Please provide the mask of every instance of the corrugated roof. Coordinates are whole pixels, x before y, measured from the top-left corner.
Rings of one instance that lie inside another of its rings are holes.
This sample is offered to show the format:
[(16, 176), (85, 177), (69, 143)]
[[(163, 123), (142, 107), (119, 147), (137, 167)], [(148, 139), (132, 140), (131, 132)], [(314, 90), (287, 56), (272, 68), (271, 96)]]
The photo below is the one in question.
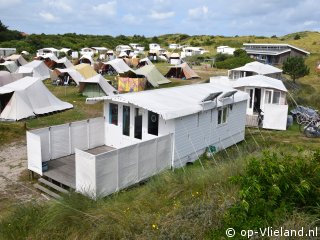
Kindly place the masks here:
[(267, 64), (264, 64), (256, 61), (254, 62), (248, 63), (241, 67), (233, 69), (230, 70), (233, 71), (244, 71), (255, 72), (255, 73), (263, 75), (275, 73), (280, 73), (283, 71), (280, 69)]
[(287, 90), (282, 81), (277, 79), (272, 78), (262, 75), (256, 75), (252, 76), (246, 77), (235, 79), (237, 80), (231, 80), (226, 77), (214, 77), (210, 78), (210, 82), (213, 84), (223, 85), (235, 88), (246, 87), (259, 87), (277, 89), (282, 91), (287, 92)]
[[(203, 110), (203, 100), (211, 94), (220, 92), (225, 93), (235, 90), (232, 88), (220, 85), (220, 86), (209, 83), (203, 84), (195, 84), (177, 87), (160, 89), (138, 92), (116, 95), (112, 97), (87, 98), (87, 102), (95, 101), (108, 100), (119, 102), (129, 103), (159, 114), (166, 120), (173, 119), (192, 114), (197, 113)], [(237, 102), (248, 100), (248, 94), (241, 91), (237, 91), (233, 98), (229, 100), (231, 104), (232, 101)], [(217, 101), (218, 106), (221, 106), (225, 103), (222, 101)], [(217, 107), (216, 105), (211, 107)]]

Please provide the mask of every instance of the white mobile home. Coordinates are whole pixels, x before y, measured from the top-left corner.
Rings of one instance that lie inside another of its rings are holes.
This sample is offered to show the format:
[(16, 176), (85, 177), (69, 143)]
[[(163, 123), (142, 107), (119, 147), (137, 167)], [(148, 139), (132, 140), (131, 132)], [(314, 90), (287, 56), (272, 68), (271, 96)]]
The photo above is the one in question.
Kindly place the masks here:
[(156, 43), (152, 43), (150, 44), (149, 45), (149, 50), (160, 50), (161, 48), (160, 44)]
[(16, 53), (16, 48), (0, 48), (0, 58), (3, 57), (7, 57), (11, 55)]
[(267, 64), (260, 63), (260, 62), (255, 61), (246, 64), (243, 66), (238, 68), (232, 69), (228, 71), (228, 75), (229, 79), (237, 79), (243, 77), (247, 77), (255, 75), (262, 75), (270, 77), (277, 79), (281, 79), (282, 75), (282, 70), (280, 69)]
[(180, 44), (171, 43), (173, 44), (169, 44), (169, 49), (180, 49), (181, 48)]
[(217, 53), (227, 54), (229, 55), (233, 55), (233, 54), (235, 50), (235, 48), (232, 48), (228, 46), (218, 46), (217, 49)]
[(81, 57), (82, 56), (87, 55), (92, 57), (94, 55), (95, 51), (94, 49), (90, 48), (82, 48), (80, 52)]
[(59, 50), (55, 48), (44, 48), (42, 49), (37, 50), (36, 56), (39, 57), (44, 56), (42, 55), (50, 54), (48, 53), (55, 55), (57, 58), (59, 54)]
[(184, 58), (185, 57), (197, 55), (201, 55), (207, 52), (209, 51), (207, 51), (201, 47), (186, 47), (182, 49), (181, 56), (182, 57)]
[[(104, 101), (104, 118), (95, 119), (31, 131), (27, 133), (28, 149), (28, 168), (33, 171), (64, 184), (92, 197), (105, 196), (149, 177), (164, 169), (172, 167), (179, 167), (196, 160), (210, 146), (215, 146), (217, 150), (221, 150), (239, 142), (244, 139), (245, 123), (248, 94), (225, 86), (215, 86), (210, 83), (132, 93), (87, 99), (89, 103)], [(49, 169), (46, 173), (42, 169), (42, 162), (48, 162)], [(72, 174), (65, 175), (67, 165), (71, 165)], [(64, 177), (60, 176), (64, 171)]]
[[(286, 130), (288, 107), (286, 99), (286, 94), (287, 90), (282, 81), (276, 79), (261, 75), (255, 75), (253, 76), (240, 78), (236, 80), (230, 80), (226, 77), (214, 77), (210, 78), (210, 83), (220, 84), (224, 84), (240, 90), (244, 91), (248, 93), (250, 98), (247, 104), (247, 117), (246, 124), (249, 126), (260, 126), (261, 124), (262, 128), (278, 130)], [(264, 117), (259, 120), (260, 113)]]
[(140, 44), (134, 43), (130, 43), (129, 45), (131, 46), (134, 51), (134, 52), (141, 53), (144, 51), (145, 47)]

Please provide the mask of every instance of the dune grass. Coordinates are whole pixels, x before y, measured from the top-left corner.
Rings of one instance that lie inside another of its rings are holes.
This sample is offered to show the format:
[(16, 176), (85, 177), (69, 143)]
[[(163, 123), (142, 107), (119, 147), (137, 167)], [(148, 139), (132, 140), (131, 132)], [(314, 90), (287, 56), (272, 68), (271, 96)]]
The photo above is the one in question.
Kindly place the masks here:
[[(40, 203), (34, 203), (24, 204), (19, 207), (12, 207), (12, 212), (4, 217), (0, 218), (0, 235), (5, 239), (203, 239), (210, 238), (212, 231), (223, 228), (223, 217), (228, 209), (239, 199), (239, 186), (230, 182), (230, 177), (243, 173), (247, 160), (254, 156), (259, 158), (264, 150), (288, 153), (300, 152), (305, 150), (311, 151), (319, 148), (320, 139), (314, 139), (311, 143), (301, 135), (297, 127), (293, 126), (287, 132), (261, 131), (253, 128), (247, 129), (245, 141), (224, 151), (215, 154), (214, 159), (208, 158), (204, 155), (200, 159), (205, 169), (202, 169), (199, 160), (192, 165), (174, 171), (168, 170), (141, 183), (107, 197), (95, 201), (76, 193), (64, 196), (63, 200)], [(301, 213), (295, 213), (294, 215), (288, 214), (286, 218), (276, 223), (280, 226), (291, 226), (297, 223), (306, 224), (314, 217)]]

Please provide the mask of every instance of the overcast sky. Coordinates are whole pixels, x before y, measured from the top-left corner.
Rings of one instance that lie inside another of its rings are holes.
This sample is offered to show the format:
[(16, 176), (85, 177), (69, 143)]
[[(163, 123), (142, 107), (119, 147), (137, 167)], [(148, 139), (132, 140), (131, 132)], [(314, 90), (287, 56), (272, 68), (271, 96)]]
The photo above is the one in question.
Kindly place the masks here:
[(275, 35), (279, 36), (294, 32), (307, 30), (314, 31), (320, 31), (320, 15), (319, 0), (104, 0), (0, 0), (0, 20), (11, 29), (14, 29), (28, 33), (75, 33), (107, 35), (132, 35), (136, 34), (150, 36), (171, 33), (185, 33), (189, 35), (196, 35), (200, 34), (232, 36), (237, 35), (261, 35), (268, 36)]

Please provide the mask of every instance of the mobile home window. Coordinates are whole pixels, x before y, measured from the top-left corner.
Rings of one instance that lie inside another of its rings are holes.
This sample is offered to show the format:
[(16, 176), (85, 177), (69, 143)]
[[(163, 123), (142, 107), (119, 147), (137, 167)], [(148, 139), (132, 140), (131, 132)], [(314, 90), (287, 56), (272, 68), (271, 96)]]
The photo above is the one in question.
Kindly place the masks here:
[(111, 124), (118, 125), (118, 105), (116, 104), (110, 103), (109, 106), (109, 123)]
[(130, 136), (130, 107), (128, 106), (123, 106), (123, 135)]
[(271, 104), (272, 95), (272, 91), (270, 90), (266, 90), (265, 93), (265, 103), (267, 104)]
[(273, 95), (273, 99), (272, 103), (275, 104), (280, 104), (280, 98), (281, 94), (280, 91), (274, 91)]
[(227, 122), (228, 114), (228, 106), (227, 106), (220, 108), (218, 111), (218, 125), (223, 124)]
[(153, 112), (149, 111), (148, 112), (148, 134), (150, 134), (158, 136), (158, 131), (159, 119), (159, 115)]

